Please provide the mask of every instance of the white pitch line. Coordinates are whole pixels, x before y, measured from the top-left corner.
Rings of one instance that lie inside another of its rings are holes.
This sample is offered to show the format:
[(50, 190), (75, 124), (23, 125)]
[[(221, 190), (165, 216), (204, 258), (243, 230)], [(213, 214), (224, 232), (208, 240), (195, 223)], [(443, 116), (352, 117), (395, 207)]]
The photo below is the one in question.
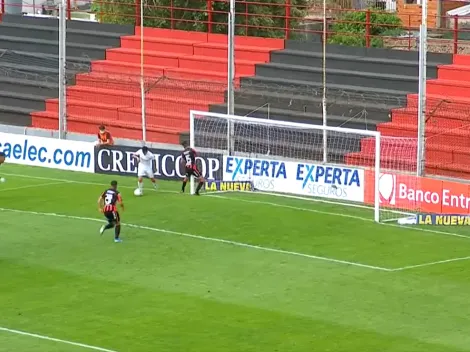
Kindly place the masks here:
[[(326, 215), (347, 218), (369, 222), (377, 224), (374, 219), (340, 213), (328, 212), (309, 208), (305, 208), (281, 204), (262, 201), (255, 201), (217, 195), (207, 194), (205, 196), (243, 202), (268, 205), (276, 207), (281, 207), (283, 208), (309, 212)], [(411, 226), (407, 226), (395, 224), (383, 223), (379, 223), (380, 225), (428, 233), (470, 239), (470, 236), (449, 232), (428, 229)], [(106, 186), (102, 183), (94, 182), (79, 181), (45, 177), (33, 176), (11, 173), (1, 173), (5, 175), (44, 180), (59, 181), (77, 184)], [(176, 191), (160, 190), (157, 191), (164, 193), (180, 193)], [(118, 186), (121, 188), (134, 189), (134, 186)]]
[(8, 333), (26, 336), (33, 337), (39, 339), (65, 344), (81, 347), (85, 349), (93, 350), (97, 351), (106, 352), (116, 352), (118, 351), (103, 348), (95, 346), (79, 343), (61, 339), (49, 337), (47, 336), (31, 333), (13, 329), (6, 328), (4, 327), (0, 327), (0, 331), (3, 331)]
[(60, 184), (70, 183), (68, 182), (64, 180), (65, 181), (54, 182), (50, 183), (46, 183), (30, 185), (23, 186), (11, 188), (0, 188), (0, 192), (13, 191), (31, 188), (43, 187), (55, 185)]
[[(175, 231), (144, 226), (133, 224), (127, 224), (123, 223), (122, 225), (134, 228), (151, 231), (172, 235), (220, 243), (241, 247), (259, 250), (267, 252), (272, 252), (287, 255), (307, 258), (322, 261), (358, 267), (389, 272), (391, 269), (354, 262), (319, 256), (312, 255), (296, 252), (255, 245), (223, 239), (185, 233)], [(83, 220), (97, 222), (102, 222), (104, 221), (96, 218), (74, 216), (62, 214), (30, 211), (5, 208), (0, 208), (0, 211), (5, 211), (17, 213), (30, 214), (70, 219)]]
[(432, 262), (414, 265), (407, 266), (394, 269), (389, 270), (391, 271), (402, 271), (411, 269), (424, 267), (442, 264), (447, 263), (469, 260), (470, 256), (465, 257), (455, 258), (450, 259)]

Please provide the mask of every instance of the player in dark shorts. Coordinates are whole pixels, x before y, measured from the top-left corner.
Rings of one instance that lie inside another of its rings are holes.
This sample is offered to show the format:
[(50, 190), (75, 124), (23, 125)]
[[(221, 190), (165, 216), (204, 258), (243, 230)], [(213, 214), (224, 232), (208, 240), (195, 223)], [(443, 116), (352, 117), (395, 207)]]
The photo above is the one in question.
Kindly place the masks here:
[(204, 184), (205, 180), (199, 170), (196, 164), (196, 157), (197, 155), (195, 150), (190, 147), (187, 141), (185, 141), (181, 144), (184, 148), (182, 155), (182, 162), (185, 166), (185, 176), (182, 184), (182, 188), (181, 192), (184, 193), (187, 182), (192, 175), (199, 181), (195, 194), (199, 196), (199, 192)]
[(124, 206), (120, 192), (117, 189), (117, 181), (111, 181), (111, 187), (105, 191), (101, 194), (98, 200), (99, 209), (104, 215), (108, 222), (108, 224), (102, 226), (100, 230), (101, 235), (107, 230), (113, 228), (115, 229), (115, 236), (114, 241), (117, 243), (121, 242), (120, 237), (119, 239), (121, 226), (119, 213), (117, 209), (117, 204), (119, 203), (122, 210), (124, 210)]

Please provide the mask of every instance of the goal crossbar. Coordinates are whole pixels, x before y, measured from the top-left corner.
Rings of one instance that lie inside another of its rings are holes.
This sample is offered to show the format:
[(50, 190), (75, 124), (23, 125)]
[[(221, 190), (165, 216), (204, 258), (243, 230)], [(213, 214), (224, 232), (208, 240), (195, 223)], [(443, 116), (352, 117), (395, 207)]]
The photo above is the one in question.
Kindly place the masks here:
[(236, 121), (253, 124), (262, 125), (269, 125), (281, 127), (283, 126), (288, 127), (303, 128), (313, 130), (327, 131), (336, 132), (356, 134), (360, 134), (364, 136), (376, 137), (380, 137), (380, 132), (376, 131), (363, 130), (339, 127), (317, 125), (302, 123), (293, 122), (249, 117), (245, 116), (229, 115), (218, 113), (198, 111), (196, 110), (191, 110), (190, 112), (191, 120), (192, 122), (194, 117), (199, 116), (209, 117), (220, 118), (227, 120)]

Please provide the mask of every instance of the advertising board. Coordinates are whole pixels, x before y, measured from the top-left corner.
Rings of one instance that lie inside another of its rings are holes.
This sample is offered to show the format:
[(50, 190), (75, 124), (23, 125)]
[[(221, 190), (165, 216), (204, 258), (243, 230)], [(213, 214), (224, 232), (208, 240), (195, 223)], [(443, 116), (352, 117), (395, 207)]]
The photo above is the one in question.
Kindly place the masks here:
[(5, 153), (6, 159), (8, 163), (43, 167), (73, 171), (79, 171), (93, 173), (95, 161), (94, 158), (94, 144), (91, 143), (31, 136), (15, 134), (0, 133), (0, 151)]
[[(131, 156), (140, 148), (136, 147), (116, 146), (111, 147), (97, 148), (95, 152), (95, 172), (103, 174), (130, 175), (137, 175), (137, 165), (136, 160)], [(156, 157), (154, 165), (154, 173), (156, 178), (163, 179), (180, 179), (184, 177), (184, 169), (181, 163), (182, 151), (165, 149), (156, 149), (148, 148)], [(197, 158), (197, 164), (203, 176), (209, 180), (221, 179), (222, 160), (222, 156), (217, 154), (209, 153), (200, 153)]]
[[(422, 213), (447, 214), (469, 214), (470, 198), (470, 185), (462, 183), (410, 175), (406, 175), (387, 173), (382, 173), (379, 179), (379, 198), (381, 206), (394, 209), (404, 209)], [(365, 202), (368, 204), (374, 204), (374, 184), (375, 176), (373, 172), (366, 171)]]
[(342, 166), (324, 165), (298, 162), (227, 156), (223, 157), (223, 181), (251, 181), (256, 190), (285, 193), (300, 195), (359, 202), (364, 202), (364, 170)]

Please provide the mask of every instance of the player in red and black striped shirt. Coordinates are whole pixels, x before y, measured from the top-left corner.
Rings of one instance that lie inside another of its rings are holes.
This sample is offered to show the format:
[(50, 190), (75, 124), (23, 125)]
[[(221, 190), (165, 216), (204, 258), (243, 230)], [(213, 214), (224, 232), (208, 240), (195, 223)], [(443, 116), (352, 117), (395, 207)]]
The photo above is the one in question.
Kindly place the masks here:
[(101, 226), (100, 232), (101, 236), (105, 230), (113, 228), (115, 229), (115, 242), (121, 242), (120, 235), (121, 224), (120, 223), (120, 217), (119, 213), (117, 209), (117, 204), (119, 203), (122, 210), (124, 210), (124, 206), (120, 192), (117, 189), (117, 181), (111, 181), (111, 187), (102, 193), (98, 199), (99, 211), (103, 213), (109, 224)]
[(186, 141), (181, 144), (184, 148), (182, 155), (182, 162), (185, 166), (185, 177), (183, 181), (182, 188), (182, 193), (184, 193), (187, 182), (192, 175), (199, 181), (195, 194), (199, 196), (199, 192), (205, 182), (204, 178), (198, 168), (196, 162), (196, 157), (197, 155), (195, 150), (190, 147)]

